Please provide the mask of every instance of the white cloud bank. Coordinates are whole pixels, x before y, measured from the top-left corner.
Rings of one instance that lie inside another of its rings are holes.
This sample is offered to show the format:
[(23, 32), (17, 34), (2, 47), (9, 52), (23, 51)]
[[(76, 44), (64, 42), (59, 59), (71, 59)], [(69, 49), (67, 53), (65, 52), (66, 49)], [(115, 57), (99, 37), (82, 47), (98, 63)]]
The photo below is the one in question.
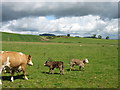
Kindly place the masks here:
[(37, 34), (37, 35), (41, 33), (52, 33), (58, 35), (63, 34), (61, 35), (65, 35), (69, 33), (73, 36), (78, 36), (82, 37), (86, 36), (90, 36), (94, 34), (100, 35), (104, 37), (108, 36), (113, 39), (117, 39), (118, 37), (118, 19), (106, 19), (104, 20), (99, 17), (101, 16), (85, 15), (87, 16), (68, 17), (58, 18), (60, 19), (49, 20), (45, 17), (25, 17), (21, 19), (12, 20), (7, 22), (3, 22), (1, 28), (0, 26), (0, 31), (5, 32), (17, 33), (26, 34)]

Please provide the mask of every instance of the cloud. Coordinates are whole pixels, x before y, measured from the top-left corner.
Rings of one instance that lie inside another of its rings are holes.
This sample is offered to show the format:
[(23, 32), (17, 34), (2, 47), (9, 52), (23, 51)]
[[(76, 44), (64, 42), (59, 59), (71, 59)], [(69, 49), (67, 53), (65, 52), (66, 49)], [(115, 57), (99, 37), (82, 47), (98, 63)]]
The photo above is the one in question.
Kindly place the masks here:
[(37, 35), (41, 33), (52, 33), (58, 35), (63, 34), (61, 35), (65, 35), (69, 33), (73, 36), (79, 36), (81, 37), (86, 36), (90, 36), (94, 34), (101, 35), (105, 38), (106, 36), (110, 36), (110, 38), (117, 38), (118, 30), (118, 19), (101, 19), (101, 17), (96, 15), (88, 15), (84, 16), (63, 17), (56, 19), (50, 20), (43, 16), (35, 17), (25, 17), (20, 19), (14, 20), (12, 20), (8, 22), (4, 22), (1, 27), (0, 30), (6, 32), (18, 33), (25, 34), (37, 34)]
[(118, 13), (118, 9), (120, 8), (118, 5), (118, 2), (3, 2), (2, 5), (2, 22), (1, 21), (0, 24), (2, 23), (2, 27), (1, 25), (0, 27), (0, 31), (16, 33), (27, 34), (34, 34), (47, 33), (60, 34), (65, 35), (69, 33), (73, 36), (90, 36), (94, 34), (101, 35), (104, 37), (109, 36), (111, 37), (109, 38), (118, 38), (118, 20), (120, 13)]
[(89, 14), (94, 15), (98, 15), (102, 17), (103, 18), (111, 18), (109, 19), (117, 18), (118, 16), (118, 3), (116, 2), (39, 2), (41, 3), (37, 2), (3, 2), (2, 5), (2, 19), (3, 21), (7, 21), (15, 19), (23, 18), (24, 17), (29, 17), (34, 16), (32, 17), (43, 16), (48, 16), (52, 15), (57, 18), (66, 17), (82, 16), (91, 15)]

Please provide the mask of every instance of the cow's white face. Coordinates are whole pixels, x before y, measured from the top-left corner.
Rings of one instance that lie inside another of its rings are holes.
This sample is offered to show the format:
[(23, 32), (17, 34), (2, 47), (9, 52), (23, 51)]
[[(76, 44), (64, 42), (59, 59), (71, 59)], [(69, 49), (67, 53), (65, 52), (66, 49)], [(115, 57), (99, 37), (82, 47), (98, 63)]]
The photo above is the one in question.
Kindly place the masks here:
[(33, 66), (33, 64), (31, 60), (27, 63), (27, 64), (31, 66)]
[(33, 65), (32, 60), (32, 58), (29, 54), (28, 59), (28, 60), (27, 64), (31, 66)]
[(88, 63), (89, 63), (88, 59), (85, 59), (85, 62)]

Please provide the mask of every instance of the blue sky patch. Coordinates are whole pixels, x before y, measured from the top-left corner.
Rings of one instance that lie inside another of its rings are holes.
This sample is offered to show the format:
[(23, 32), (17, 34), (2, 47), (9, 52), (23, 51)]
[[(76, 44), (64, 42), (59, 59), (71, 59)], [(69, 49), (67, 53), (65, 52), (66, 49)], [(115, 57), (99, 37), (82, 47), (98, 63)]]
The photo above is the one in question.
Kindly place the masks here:
[(55, 17), (53, 16), (47, 16), (45, 17), (49, 20), (55, 20)]

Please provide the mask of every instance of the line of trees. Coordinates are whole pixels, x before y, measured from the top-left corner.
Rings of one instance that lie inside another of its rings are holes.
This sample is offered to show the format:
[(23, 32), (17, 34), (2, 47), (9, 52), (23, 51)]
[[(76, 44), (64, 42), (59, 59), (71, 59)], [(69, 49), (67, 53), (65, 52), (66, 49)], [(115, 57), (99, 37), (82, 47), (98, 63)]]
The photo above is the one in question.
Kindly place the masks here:
[[(102, 39), (102, 36), (100, 35), (99, 34), (97, 38), (96, 34), (94, 34), (90, 37), (95, 38)], [(108, 37), (107, 35), (105, 39), (109, 39), (109, 35)]]
[[(93, 38), (102, 39), (102, 36), (100, 35), (96, 36), (98, 35), (94, 34), (90, 37), (85, 37), (88, 38)], [(106, 36), (105, 39), (109, 39), (109, 36)], [(67, 37), (70, 37), (70, 34), (67, 34)]]
[[(93, 35), (89, 37), (84, 37), (87, 38), (93, 38), (102, 39), (102, 36), (100, 35), (96, 36), (98, 35), (94, 34)], [(52, 35), (52, 39), (54, 35), (55, 36), (57, 35), (52, 34), (48, 34), (44, 33), (46, 34), (38, 34), (41, 36), (49, 36), (50, 39)], [(67, 33), (67, 37), (70, 37), (72, 35), (68, 34)], [(105, 39), (109, 39), (109, 35), (108, 37), (107, 35)]]

